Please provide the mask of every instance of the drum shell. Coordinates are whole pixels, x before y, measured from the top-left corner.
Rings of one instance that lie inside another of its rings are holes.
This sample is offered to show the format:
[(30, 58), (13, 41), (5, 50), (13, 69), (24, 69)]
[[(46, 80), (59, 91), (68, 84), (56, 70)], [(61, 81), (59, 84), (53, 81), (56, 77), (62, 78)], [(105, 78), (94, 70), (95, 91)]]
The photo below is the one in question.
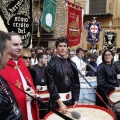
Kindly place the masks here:
[(120, 101), (119, 101), (115, 103), (113, 103), (112, 108), (112, 109), (114, 112), (116, 116), (116, 120), (120, 120)]
[(37, 94), (38, 94), (40, 98), (43, 98), (41, 99), (45, 102), (48, 102), (50, 97), (50, 95), (48, 91), (44, 91), (40, 92), (37, 92)]
[[(48, 104), (49, 98), (50, 95), (48, 91), (43, 91), (41, 92), (37, 92), (37, 93), (42, 99), (45, 104)], [(48, 111), (47, 107), (43, 106), (45, 105), (39, 104), (39, 107), (40, 119), (43, 119), (47, 113)]]
[(96, 95), (94, 90), (93, 89), (94, 87), (96, 90), (97, 84), (96, 77), (86, 77), (86, 78), (88, 81), (93, 87), (92, 89), (88, 84), (84, 79), (80, 78), (80, 92), (79, 99), (79, 103), (84, 104), (91, 104), (95, 105)]

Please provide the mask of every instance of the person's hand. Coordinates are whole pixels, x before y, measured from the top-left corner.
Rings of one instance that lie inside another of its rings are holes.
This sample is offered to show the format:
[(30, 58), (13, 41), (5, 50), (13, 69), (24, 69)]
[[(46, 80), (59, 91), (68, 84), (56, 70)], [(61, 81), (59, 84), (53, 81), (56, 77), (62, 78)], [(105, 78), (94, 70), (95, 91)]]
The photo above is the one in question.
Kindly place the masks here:
[(115, 87), (115, 91), (118, 92), (120, 92), (120, 87)]
[(63, 104), (59, 106), (61, 112), (64, 114), (66, 113), (67, 107), (65, 104)]
[[(30, 87), (28, 85), (25, 91), (25, 92), (34, 97), (37, 95), (35, 94), (34, 90)], [(33, 98), (27, 95), (26, 96), (27, 101), (31, 101), (32, 99)]]
[(79, 104), (77, 103), (79, 102), (75, 101), (73, 107), (74, 108)]

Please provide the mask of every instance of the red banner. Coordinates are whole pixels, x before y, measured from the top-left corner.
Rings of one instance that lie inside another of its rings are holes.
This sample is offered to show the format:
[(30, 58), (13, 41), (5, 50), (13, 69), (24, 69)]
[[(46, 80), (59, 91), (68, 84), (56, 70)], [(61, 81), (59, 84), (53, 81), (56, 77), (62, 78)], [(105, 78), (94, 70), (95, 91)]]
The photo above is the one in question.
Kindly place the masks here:
[(68, 18), (67, 33), (67, 38), (69, 41), (69, 46), (70, 48), (75, 47), (77, 47), (80, 43), (81, 34), (82, 30), (82, 8), (79, 6), (75, 5), (72, 3), (68, 2)]

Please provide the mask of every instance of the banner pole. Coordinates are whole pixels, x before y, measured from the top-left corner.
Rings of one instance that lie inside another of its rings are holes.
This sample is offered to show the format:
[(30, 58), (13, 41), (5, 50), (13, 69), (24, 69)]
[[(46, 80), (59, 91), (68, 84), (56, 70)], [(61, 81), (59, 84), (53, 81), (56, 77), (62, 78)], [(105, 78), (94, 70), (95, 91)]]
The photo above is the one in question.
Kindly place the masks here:
[[(38, 19), (38, 29), (37, 33), (38, 41), (36, 53), (36, 56), (34, 62), (35, 63), (37, 58), (38, 50), (40, 42), (41, 36), (41, 26), (40, 22), (41, 24), (40, 20), (39, 13), (40, 12), (38, 11), (37, 15)], [(40, 8), (40, 0), (39, 0), (38, 5), (39, 3), (38, 8), (39, 11), (41, 9)]]

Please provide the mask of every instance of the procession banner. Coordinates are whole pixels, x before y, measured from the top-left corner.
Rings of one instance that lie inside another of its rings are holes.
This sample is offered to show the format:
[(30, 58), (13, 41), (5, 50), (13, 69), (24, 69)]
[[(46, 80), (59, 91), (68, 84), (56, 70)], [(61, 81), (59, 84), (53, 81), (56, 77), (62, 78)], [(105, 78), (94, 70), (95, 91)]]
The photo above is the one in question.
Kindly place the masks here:
[(115, 50), (116, 48), (117, 34), (118, 33), (110, 31), (108, 32), (104, 32), (104, 40), (103, 45), (106, 46), (107, 49), (110, 49)]
[(78, 46), (80, 43), (82, 28), (82, 8), (79, 6), (75, 5), (72, 3), (68, 2), (68, 16), (67, 31), (67, 38), (69, 41), (69, 46), (70, 48), (74, 48)]
[(42, 21), (42, 27), (48, 32), (49, 32), (53, 31), (54, 27), (55, 17), (56, 14), (57, 0), (44, 0), (43, 10)]
[(101, 23), (97, 22), (96, 21), (95, 17), (96, 18), (95, 16), (92, 22), (87, 21), (86, 24), (86, 29), (88, 32), (87, 38), (87, 42), (91, 44), (91, 46), (92, 46), (96, 45), (99, 41), (100, 40), (99, 36), (101, 29), (102, 31), (101, 27)]
[(0, 14), (9, 33), (10, 32), (15, 32), (21, 35), (21, 36), (23, 43), (23, 47), (29, 47), (30, 43), (31, 45), (31, 41), (32, 25), (32, 0), (0, 0)]

